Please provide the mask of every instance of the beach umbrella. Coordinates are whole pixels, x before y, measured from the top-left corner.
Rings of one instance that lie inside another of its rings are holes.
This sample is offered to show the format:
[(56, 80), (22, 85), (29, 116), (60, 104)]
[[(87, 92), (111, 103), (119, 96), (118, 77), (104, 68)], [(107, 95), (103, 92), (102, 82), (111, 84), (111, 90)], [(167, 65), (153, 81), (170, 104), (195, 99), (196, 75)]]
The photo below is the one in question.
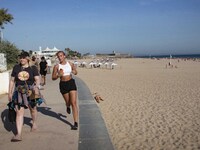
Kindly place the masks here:
[(76, 61), (73, 63), (76, 65), (80, 64), (80, 62)]
[(106, 63), (103, 64), (106, 66), (106, 69), (109, 64), (107, 61)]
[(112, 63), (111, 65), (111, 69), (114, 69), (114, 66), (118, 65), (116, 63)]
[(112, 63), (111, 66), (116, 66), (117, 64), (116, 63)]
[(101, 67), (103, 64), (100, 62), (99, 61), (96, 65), (97, 67)]
[(82, 62), (83, 65), (86, 65), (88, 63), (86, 62)]
[(90, 62), (89, 65), (92, 69), (92, 66), (93, 68), (94, 62)]
[(87, 61), (86, 63), (85, 61), (81, 63), (82, 68), (83, 67), (86, 67)]
[(92, 62), (89, 63), (90, 67), (91, 66), (95, 64)]
[(77, 61), (76, 62), (75, 60), (74, 64), (76, 67), (81, 63)]

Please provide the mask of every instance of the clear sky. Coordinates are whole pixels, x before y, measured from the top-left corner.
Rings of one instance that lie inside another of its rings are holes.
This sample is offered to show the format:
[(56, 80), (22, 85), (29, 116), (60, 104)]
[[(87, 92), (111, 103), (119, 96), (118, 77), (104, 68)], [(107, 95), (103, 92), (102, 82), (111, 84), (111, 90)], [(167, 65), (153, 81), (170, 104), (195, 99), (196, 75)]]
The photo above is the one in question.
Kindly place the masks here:
[(3, 31), (4, 35), (4, 40), (7, 40), (15, 44), (19, 49), (30, 50), (38, 50), (40, 45), (44, 50), (47, 46), (52, 49), (55, 45), (59, 49), (63, 50), (67, 48), (78, 51), (83, 54), (88, 52), (92, 54), (99, 53), (111, 53), (114, 51), (124, 53), (130, 53), (134, 55), (176, 54), (200, 54), (200, 0), (0, 0), (0, 8), (7, 8), (9, 13), (11, 13), (14, 17), (13, 24), (6, 24)]

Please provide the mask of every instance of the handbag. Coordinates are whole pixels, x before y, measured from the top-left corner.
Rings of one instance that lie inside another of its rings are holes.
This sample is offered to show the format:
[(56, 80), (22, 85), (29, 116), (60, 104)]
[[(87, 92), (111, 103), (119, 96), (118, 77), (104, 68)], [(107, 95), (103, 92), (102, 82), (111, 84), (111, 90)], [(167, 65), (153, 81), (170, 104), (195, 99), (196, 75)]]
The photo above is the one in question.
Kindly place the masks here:
[(8, 106), (8, 118), (9, 122), (14, 123), (16, 122), (16, 112), (14, 108), (14, 102), (10, 102), (6, 105)]

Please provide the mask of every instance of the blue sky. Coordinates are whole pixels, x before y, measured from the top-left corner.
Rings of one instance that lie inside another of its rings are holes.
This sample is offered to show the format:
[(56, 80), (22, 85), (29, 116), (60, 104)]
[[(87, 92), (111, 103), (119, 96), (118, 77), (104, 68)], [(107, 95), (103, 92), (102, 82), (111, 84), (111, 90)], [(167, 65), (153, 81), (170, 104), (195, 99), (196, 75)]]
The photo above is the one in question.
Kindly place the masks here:
[(6, 24), (3, 31), (4, 39), (14, 43), (19, 49), (30, 50), (38, 50), (40, 45), (44, 50), (47, 46), (52, 49), (55, 45), (59, 49), (69, 48), (73, 50), (76, 50), (83, 54), (88, 52), (92, 54), (99, 53), (110, 53), (113, 51), (124, 53), (130, 53), (134, 55), (174, 54), (200, 54), (200, 0), (50, 0), (0, 0), (0, 8), (7, 8), (9, 13), (11, 13), (14, 17), (13, 24)]

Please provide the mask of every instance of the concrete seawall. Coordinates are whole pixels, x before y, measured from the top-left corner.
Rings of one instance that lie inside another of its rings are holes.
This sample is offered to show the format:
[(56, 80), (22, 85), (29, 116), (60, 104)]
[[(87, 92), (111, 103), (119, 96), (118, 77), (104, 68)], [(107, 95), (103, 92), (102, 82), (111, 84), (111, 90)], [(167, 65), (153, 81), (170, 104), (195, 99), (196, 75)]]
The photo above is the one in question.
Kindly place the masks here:
[(4, 94), (8, 93), (9, 81), (9, 71), (1, 73), (0, 74), (0, 94)]

